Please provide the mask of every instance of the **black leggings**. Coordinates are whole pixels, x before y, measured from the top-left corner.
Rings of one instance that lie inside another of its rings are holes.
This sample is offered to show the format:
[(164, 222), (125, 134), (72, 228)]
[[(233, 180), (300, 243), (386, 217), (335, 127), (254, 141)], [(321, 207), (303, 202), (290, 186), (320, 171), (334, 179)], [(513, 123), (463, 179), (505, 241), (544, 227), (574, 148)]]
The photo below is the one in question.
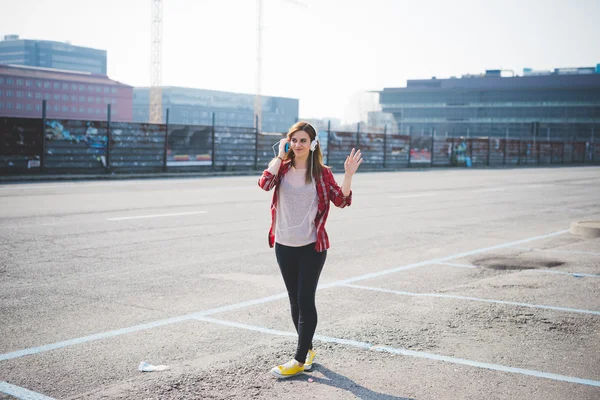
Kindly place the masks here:
[(286, 287), (289, 296), (292, 318), (298, 334), (298, 344), (294, 359), (304, 364), (308, 350), (312, 348), (312, 340), (317, 326), (317, 312), (315, 304), (315, 295), (320, 274), (326, 259), (327, 251), (319, 252), (315, 251), (315, 243), (300, 247), (291, 247), (275, 243), (275, 253)]

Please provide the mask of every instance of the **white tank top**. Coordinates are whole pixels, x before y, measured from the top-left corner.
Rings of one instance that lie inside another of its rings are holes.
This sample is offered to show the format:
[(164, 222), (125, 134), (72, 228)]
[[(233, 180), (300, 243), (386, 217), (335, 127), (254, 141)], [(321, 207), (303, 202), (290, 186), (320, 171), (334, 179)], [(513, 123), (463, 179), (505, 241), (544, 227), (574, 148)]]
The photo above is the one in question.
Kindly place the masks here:
[(279, 193), (278, 204), (276, 210), (275, 241), (283, 245), (294, 247), (300, 247), (311, 243), (316, 242), (317, 236), (315, 224), (315, 220), (318, 208), (318, 196), (314, 182), (309, 184), (305, 183), (306, 169), (296, 169), (292, 167), (284, 176), (279, 186)]

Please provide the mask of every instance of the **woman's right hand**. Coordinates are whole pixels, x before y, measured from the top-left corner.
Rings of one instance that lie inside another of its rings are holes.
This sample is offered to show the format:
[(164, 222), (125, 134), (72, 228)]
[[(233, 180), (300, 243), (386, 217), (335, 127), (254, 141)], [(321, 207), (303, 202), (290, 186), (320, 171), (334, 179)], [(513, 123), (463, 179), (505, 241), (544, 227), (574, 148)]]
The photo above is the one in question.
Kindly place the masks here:
[(279, 145), (279, 152), (278, 157), (285, 158), (285, 157), (287, 153), (285, 150), (285, 146), (289, 143), (289, 140), (286, 136), (285, 138), (281, 139)]

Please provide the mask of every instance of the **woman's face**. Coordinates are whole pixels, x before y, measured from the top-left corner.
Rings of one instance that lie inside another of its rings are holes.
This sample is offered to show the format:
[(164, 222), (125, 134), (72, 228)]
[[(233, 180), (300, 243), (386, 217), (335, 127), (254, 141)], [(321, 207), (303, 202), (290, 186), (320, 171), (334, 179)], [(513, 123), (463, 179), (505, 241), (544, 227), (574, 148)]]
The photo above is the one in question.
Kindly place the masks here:
[(290, 143), (290, 147), (296, 157), (302, 158), (305, 156), (307, 157), (310, 151), (310, 142), (311, 142), (309, 134), (302, 130), (294, 133), (291, 137)]

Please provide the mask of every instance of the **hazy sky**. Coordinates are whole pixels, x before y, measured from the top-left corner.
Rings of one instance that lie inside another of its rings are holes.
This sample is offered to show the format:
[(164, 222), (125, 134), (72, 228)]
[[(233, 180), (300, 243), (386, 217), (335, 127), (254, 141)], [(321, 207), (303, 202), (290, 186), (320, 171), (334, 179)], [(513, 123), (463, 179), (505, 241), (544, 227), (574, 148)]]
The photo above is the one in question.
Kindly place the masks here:
[[(488, 69), (510, 68), (520, 75), (523, 68), (548, 69), (559, 67), (594, 66), (600, 62), (600, 0), (293, 0), (263, 0), (263, 94), (300, 98), (300, 117), (335, 117), (355, 122), (364, 103), (360, 95), (361, 91), (404, 86), (407, 79), (458, 76), (467, 73), (480, 73)], [(254, 93), (256, 86), (256, 56), (257, 0), (163, 0), (163, 84), (248, 93)], [(108, 51), (108, 75), (113, 79), (135, 86), (148, 86), (150, 82), (150, 0), (0, 0), (0, 34), (19, 34), (21, 38), (65, 41)]]

